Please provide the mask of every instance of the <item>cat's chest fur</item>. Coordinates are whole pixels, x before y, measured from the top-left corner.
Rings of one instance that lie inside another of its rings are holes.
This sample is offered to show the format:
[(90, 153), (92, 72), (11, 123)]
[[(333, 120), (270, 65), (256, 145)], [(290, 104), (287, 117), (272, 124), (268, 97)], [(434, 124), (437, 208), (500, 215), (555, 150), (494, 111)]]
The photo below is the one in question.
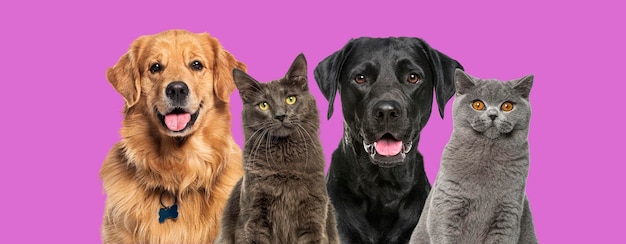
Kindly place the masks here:
[(494, 139), (489, 139), (472, 131), (454, 131), (450, 141), (446, 146), (442, 155), (441, 166), (443, 170), (437, 177), (451, 178), (461, 181), (465, 181), (469, 184), (476, 184), (481, 183), (488, 187), (497, 187), (499, 184), (517, 182), (521, 185), (523, 185), (527, 176), (529, 161), (528, 152), (528, 142), (519, 139), (527, 136), (524, 131), (514, 132), (509, 135)]
[(266, 141), (267, 145), (256, 148), (256, 153), (243, 157), (246, 162), (244, 166), (246, 172), (244, 182), (244, 188), (257, 188), (253, 192), (260, 192), (276, 198), (276, 200), (282, 200), (289, 201), (292, 197), (295, 199), (306, 196), (308, 192), (317, 189), (309, 187), (312, 185), (324, 185), (324, 176), (323, 171), (324, 163), (324, 159), (319, 151), (319, 143), (305, 143), (296, 141), (289, 139), (275, 139)]
[[(295, 136), (291, 138), (280, 138), (268, 139), (253, 146), (246, 147), (244, 151), (249, 156), (247, 160), (262, 161), (268, 161), (269, 166), (276, 164), (287, 164), (301, 161), (305, 162), (311, 160), (319, 160), (315, 154), (318, 146), (321, 148), (315, 140), (307, 140), (307, 138), (295, 138)], [(275, 167), (281, 167), (280, 165)]]
[[(440, 188), (448, 194), (450, 194), (465, 198), (482, 206), (497, 205), (499, 199), (506, 199), (510, 197), (518, 198), (524, 194), (525, 181), (527, 177), (529, 160), (526, 152), (529, 145), (525, 142), (520, 143), (514, 138), (508, 138), (488, 139), (472, 133), (460, 133), (454, 132), (442, 155), (441, 165), (434, 189)], [(514, 137), (519, 135), (509, 135)]]

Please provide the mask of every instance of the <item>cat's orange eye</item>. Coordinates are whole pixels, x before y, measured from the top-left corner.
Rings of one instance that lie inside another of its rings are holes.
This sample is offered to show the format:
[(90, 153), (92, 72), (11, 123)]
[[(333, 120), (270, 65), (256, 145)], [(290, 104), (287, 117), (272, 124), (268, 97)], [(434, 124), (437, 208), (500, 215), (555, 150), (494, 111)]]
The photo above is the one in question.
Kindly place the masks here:
[(365, 83), (366, 81), (366, 80), (365, 76), (361, 74), (357, 74), (354, 79), (356, 83), (361, 84)]
[(262, 103), (258, 103), (260, 104), (258, 105), (261, 110), (268, 110), (269, 108), (269, 104), (266, 102), (260, 102)]
[(507, 112), (511, 111), (512, 110), (514, 106), (513, 103), (509, 102), (504, 102), (501, 106), (501, 110)]
[(482, 101), (478, 100), (476, 102), (475, 100), (472, 104), (473, 109), (478, 110), (483, 110), (485, 106), (485, 105)]
[(415, 73), (411, 73), (407, 78), (407, 82), (414, 84), (415, 84), (420, 81), (420, 77), (416, 74)]
[(295, 103), (296, 101), (296, 97), (294, 96), (288, 96), (286, 99), (286, 103), (290, 105), (296, 104)]

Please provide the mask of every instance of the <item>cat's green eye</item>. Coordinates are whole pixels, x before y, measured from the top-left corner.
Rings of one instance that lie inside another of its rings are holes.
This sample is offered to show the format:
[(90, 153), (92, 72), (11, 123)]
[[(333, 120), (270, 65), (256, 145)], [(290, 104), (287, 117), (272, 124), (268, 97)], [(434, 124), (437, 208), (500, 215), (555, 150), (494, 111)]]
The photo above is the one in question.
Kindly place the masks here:
[(473, 109), (478, 110), (483, 110), (485, 108), (485, 104), (482, 101), (478, 100), (476, 102), (475, 100), (472, 104)]
[(296, 101), (296, 97), (294, 96), (288, 96), (286, 99), (286, 103), (290, 105), (296, 104), (295, 103)]
[(260, 104), (258, 105), (261, 110), (268, 110), (269, 108), (269, 104), (266, 102), (260, 102), (262, 103), (258, 103)]
[(501, 106), (501, 110), (507, 112), (511, 111), (513, 108), (514, 107), (512, 102), (504, 102)]

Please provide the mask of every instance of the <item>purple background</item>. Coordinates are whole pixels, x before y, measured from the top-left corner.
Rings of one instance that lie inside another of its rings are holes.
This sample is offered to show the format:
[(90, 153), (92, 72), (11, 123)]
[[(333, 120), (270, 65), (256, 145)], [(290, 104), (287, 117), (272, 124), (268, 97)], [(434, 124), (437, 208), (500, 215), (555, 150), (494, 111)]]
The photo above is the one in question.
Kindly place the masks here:
[[(1, 138), (0, 203), (3, 226), (0, 230), (2, 243), (98, 243), (105, 198), (98, 172), (106, 153), (120, 138), (122, 99), (105, 79), (105, 71), (123, 55), (136, 37), (179, 27), (195, 32), (209, 32), (240, 60), (246, 63), (252, 76), (264, 81), (282, 76), (298, 53), (303, 52), (308, 59), (310, 82), (322, 115), (326, 114), (328, 104), (314, 84), (312, 72), (318, 62), (343, 46), (351, 37), (421, 36), (434, 47), (461, 62), (470, 74), (484, 78), (513, 79), (531, 73), (535, 75), (535, 85), (531, 93), (533, 112), (530, 135), (531, 165), (527, 188), (539, 240), (543, 243), (624, 243), (625, 218), (624, 121), (624, 83), (625, 27), (624, 6), (618, 1), (478, 1), (389, 1), (318, 1), (252, 2), (231, 1), (226, 3), (171, 1), (5, 1), (0, 4), (0, 70)], [(419, 149), (423, 153), (431, 182), (435, 179), (440, 155), (451, 131), (451, 101), (442, 120), (434, 113), (423, 133)], [(334, 117), (322, 120), (322, 139), (327, 158), (338, 144), (342, 129), (340, 104), (337, 100)], [(233, 131), (238, 143), (242, 145), (239, 96), (235, 92), (232, 97)]]

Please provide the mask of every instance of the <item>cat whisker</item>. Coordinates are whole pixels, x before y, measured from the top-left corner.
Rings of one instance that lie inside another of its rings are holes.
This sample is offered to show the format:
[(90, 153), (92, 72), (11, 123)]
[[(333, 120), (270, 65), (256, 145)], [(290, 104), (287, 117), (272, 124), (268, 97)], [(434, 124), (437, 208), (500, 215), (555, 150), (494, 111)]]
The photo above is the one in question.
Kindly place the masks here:
[(255, 124), (243, 125), (247, 128), (251, 128), (250, 129), (257, 127), (268, 127), (266, 126), (273, 124), (270, 122), (262, 121), (264, 122), (253, 123)]
[(303, 132), (306, 133), (307, 137), (308, 135), (309, 141), (313, 144), (316, 142), (313, 139), (313, 138), (310, 133), (306, 130), (306, 128), (300, 124), (295, 124), (301, 129), (302, 129)]
[[(301, 138), (302, 136), (305, 152), (304, 156), (305, 155), (308, 155), (308, 151), (307, 144), (308, 144), (305, 138), (304, 139), (304, 133), (305, 133), (309, 134), (304, 129), (300, 124), (295, 124), (296, 126), (296, 130), (300, 135)], [(305, 167), (308, 166), (308, 157), (305, 157)], [(302, 131), (304, 131), (305, 132), (303, 133)], [(309, 136), (310, 138), (310, 135)]]
[(255, 162), (257, 161), (253, 159), (259, 158), (258, 157), (258, 151), (260, 148), (262, 144), (262, 140), (267, 133), (267, 131), (262, 129), (259, 129), (259, 130), (255, 132), (255, 134), (260, 131), (261, 132), (263, 132), (257, 136), (252, 148), (253, 148), (250, 153), (250, 160), (252, 160)]
[(273, 158), (271, 150), (271, 139), (273, 136), (271, 132), (271, 131), (268, 130), (266, 138), (266, 159), (265, 161), (267, 165), (270, 169), (274, 170), (272, 166), (272, 162), (269, 158)]

